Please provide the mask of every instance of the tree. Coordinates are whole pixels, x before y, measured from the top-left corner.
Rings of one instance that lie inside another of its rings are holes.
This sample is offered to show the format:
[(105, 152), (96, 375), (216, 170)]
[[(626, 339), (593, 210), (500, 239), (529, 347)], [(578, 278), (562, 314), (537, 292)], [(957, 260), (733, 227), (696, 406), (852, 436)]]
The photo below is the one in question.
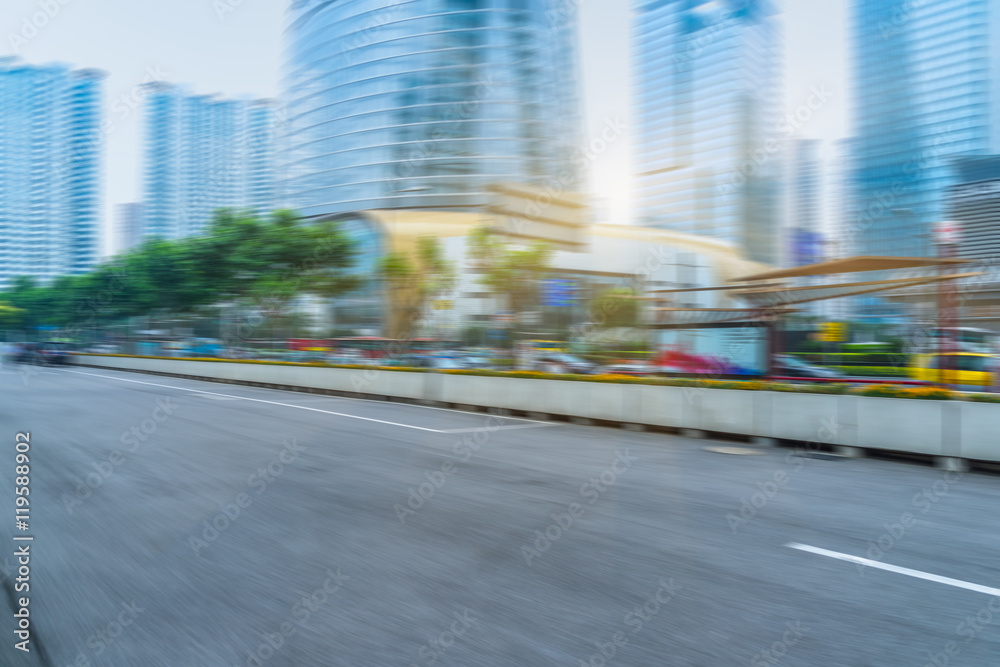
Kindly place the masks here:
[(11, 328), (18, 328), (27, 312), (23, 309), (15, 307), (5, 302), (0, 302), (0, 329)]
[(378, 272), (389, 288), (392, 308), (389, 322), (390, 338), (404, 338), (413, 336), (430, 300), (448, 292), (454, 287), (457, 277), (455, 264), (446, 258), (440, 243), (436, 238), (426, 236), (418, 238), (416, 251), (414, 255), (401, 251), (394, 251), (385, 255), (379, 263)]
[(634, 290), (630, 288), (610, 288), (603, 291), (590, 301), (588, 311), (596, 316), (595, 320), (601, 328), (639, 328), (642, 324), (642, 301), (637, 298)]
[(486, 226), (473, 230), (469, 240), (469, 255), (481, 273), (480, 283), (505, 301), (508, 309), (517, 315), (540, 307), (540, 296), (542, 281), (550, 274), (553, 250), (549, 244), (537, 242), (525, 247), (514, 246), (491, 232)]
[(190, 314), (208, 306), (271, 299), (280, 311), (297, 295), (310, 293), (328, 298), (356, 286), (361, 280), (349, 273), (355, 262), (354, 244), (336, 222), (307, 223), (289, 211), (278, 211), (264, 218), (242, 212), (219, 211), (204, 235), (176, 240), (153, 239), (82, 276), (61, 277), (46, 287), (29, 278), (19, 277), (0, 298), (25, 311), (22, 326), (55, 325), (71, 332), (132, 316), (156, 314)]

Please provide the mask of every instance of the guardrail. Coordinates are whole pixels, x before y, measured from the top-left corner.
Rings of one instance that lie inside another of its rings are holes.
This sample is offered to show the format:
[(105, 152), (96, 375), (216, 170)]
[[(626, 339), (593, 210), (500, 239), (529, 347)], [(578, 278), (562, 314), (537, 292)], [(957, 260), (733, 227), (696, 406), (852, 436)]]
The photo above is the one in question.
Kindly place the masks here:
[(540, 418), (561, 418), (644, 428), (680, 430), (690, 435), (720, 434), (772, 443), (783, 441), (806, 442), (847, 454), (859, 454), (868, 449), (928, 456), (947, 468), (962, 468), (965, 460), (1000, 462), (1000, 445), (995, 430), (1000, 421), (1000, 404), (826, 394), (544, 379), (297, 365), (90, 355), (82, 354), (72, 357), (78, 365), (290, 390), (453, 406), (471, 409), (493, 409)]

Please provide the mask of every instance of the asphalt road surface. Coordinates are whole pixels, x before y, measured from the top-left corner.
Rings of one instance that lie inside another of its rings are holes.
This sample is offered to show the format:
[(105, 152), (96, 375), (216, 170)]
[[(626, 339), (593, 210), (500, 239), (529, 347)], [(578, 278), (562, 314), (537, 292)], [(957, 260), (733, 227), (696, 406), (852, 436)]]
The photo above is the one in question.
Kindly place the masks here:
[[(955, 474), (913, 464), (871, 460), (822, 460), (784, 449), (705, 450), (718, 443), (684, 438), (90, 369), (50, 369), (27, 373), (0, 372), (0, 573), (8, 584), (18, 576), (13, 535), (30, 536), (31, 655), (15, 650), (13, 611), (4, 611), (0, 665), (37, 665), (40, 641), (54, 665), (184, 666), (675, 665), (969, 666), (1000, 665), (1000, 496), (997, 476), (980, 473)], [(30, 432), (30, 526), (26, 532), (14, 527), (15, 433)]]

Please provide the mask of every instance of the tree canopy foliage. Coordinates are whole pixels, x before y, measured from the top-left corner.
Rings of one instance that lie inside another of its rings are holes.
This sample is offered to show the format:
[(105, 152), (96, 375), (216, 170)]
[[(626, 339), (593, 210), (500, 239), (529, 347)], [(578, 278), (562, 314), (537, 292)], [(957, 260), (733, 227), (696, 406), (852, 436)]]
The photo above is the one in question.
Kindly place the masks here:
[(433, 237), (425, 236), (418, 239), (415, 253), (411, 254), (404, 251), (394, 251), (384, 255), (379, 264), (379, 274), (392, 294), (393, 311), (390, 326), (390, 336), (398, 338), (413, 337), (417, 322), (432, 298), (450, 292), (458, 279), (455, 263), (447, 259), (439, 240)]
[(355, 245), (336, 222), (304, 222), (291, 211), (278, 211), (265, 218), (226, 209), (218, 213), (204, 234), (176, 240), (151, 239), (133, 250), (117, 256), (88, 273), (74, 276), (63, 276), (44, 286), (30, 277), (17, 277), (6, 291), (0, 293), (0, 302), (16, 310), (3, 317), (8, 327), (15, 316), (19, 327), (52, 326), (69, 331), (125, 318), (159, 312), (190, 313), (199, 307), (240, 302), (269, 303), (277, 308), (301, 293), (329, 297), (354, 288), (363, 278), (349, 273), (355, 262)]
[(643, 303), (633, 289), (620, 287), (605, 289), (589, 302), (589, 312), (595, 314), (600, 313), (604, 315), (599, 324), (599, 328), (636, 328), (642, 326), (642, 313)]
[(551, 271), (554, 249), (548, 244), (537, 242), (525, 247), (514, 246), (502, 237), (493, 233), (486, 227), (479, 227), (472, 232), (469, 241), (469, 256), (479, 271), (481, 284), (495, 294), (504, 298), (509, 309), (516, 314), (539, 308), (540, 296), (543, 281)]

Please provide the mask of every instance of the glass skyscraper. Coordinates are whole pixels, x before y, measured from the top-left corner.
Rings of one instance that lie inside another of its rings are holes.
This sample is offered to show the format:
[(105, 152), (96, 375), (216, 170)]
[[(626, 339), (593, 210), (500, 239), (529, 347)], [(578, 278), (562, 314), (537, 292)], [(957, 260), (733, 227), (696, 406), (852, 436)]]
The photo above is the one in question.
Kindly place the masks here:
[(581, 176), (577, 145), (579, 120), (575, 9), (565, 0), (410, 0), (402, 3), (379, 0), (298, 0), (291, 5), (287, 32), (288, 54), (284, 101), (286, 117), (282, 162), (284, 203), (307, 216), (392, 208), (475, 209), (490, 202), (489, 185), (496, 183), (522, 183), (564, 192), (578, 190)]
[(72, 70), (63, 65), (34, 66), (7, 56), (0, 59), (0, 288), (6, 287), (14, 276), (25, 275), (47, 280), (60, 275), (84, 273), (95, 265), (100, 257), (101, 193), (101, 109), (104, 73), (93, 69)]
[[(851, 158), (851, 210), (844, 231), (848, 250), (854, 254), (924, 256), (936, 253), (930, 235), (932, 224), (945, 216), (945, 193), (955, 177), (950, 160), (957, 156), (982, 155), (997, 151), (999, 114), (997, 105), (1000, 47), (1000, 0), (926, 0), (901, 4), (894, 0), (855, 0), (853, 9), (854, 99), (854, 134)], [(861, 315), (890, 314), (878, 298), (859, 299)]]
[(275, 112), (273, 102), (268, 100), (235, 100), (206, 95), (191, 95), (172, 84), (157, 82), (147, 84), (145, 101), (144, 176), (144, 237), (180, 238), (203, 231), (219, 208), (231, 208), (266, 213), (275, 207)]
[(852, 241), (851, 250), (860, 254), (893, 255), (932, 255), (931, 223), (941, 219), (944, 208), (943, 196), (953, 177), (948, 158), (955, 156), (986, 154), (996, 147), (999, 116), (996, 97), (1000, 73), (996, 66), (1000, 36), (1000, 3), (996, 0), (927, 0), (902, 5), (891, 0), (860, 0), (855, 2), (853, 19), (855, 102), (855, 137), (853, 143), (853, 224), (846, 231)]
[(637, 0), (634, 5), (634, 55), (636, 74), (636, 213), (640, 224), (715, 237), (733, 243), (754, 260), (777, 264), (781, 258), (780, 159), (782, 93), (781, 88), (780, 34), (776, 7), (768, 0)]
[(789, 230), (791, 245), (788, 255), (790, 265), (797, 266), (821, 261), (824, 254), (821, 220), (822, 201), (821, 182), (822, 166), (818, 151), (820, 141), (813, 139), (798, 139), (791, 142), (789, 161), (788, 218), (790, 222)]

